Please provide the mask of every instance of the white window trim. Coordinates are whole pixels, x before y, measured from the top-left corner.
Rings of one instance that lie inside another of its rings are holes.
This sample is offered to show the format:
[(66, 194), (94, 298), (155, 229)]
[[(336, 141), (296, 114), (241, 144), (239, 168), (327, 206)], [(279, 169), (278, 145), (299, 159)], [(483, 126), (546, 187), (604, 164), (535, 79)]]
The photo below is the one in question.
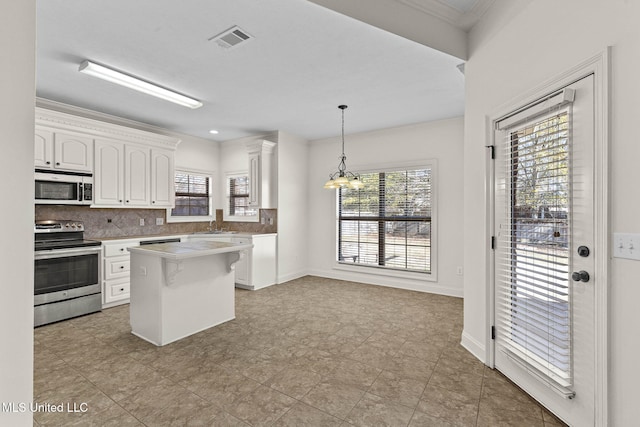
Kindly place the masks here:
[(249, 176), (249, 171), (237, 171), (235, 172), (226, 172), (224, 180), (224, 188), (225, 200), (223, 212), (223, 220), (231, 222), (259, 222), (259, 210), (256, 215), (250, 216), (238, 216), (229, 214), (229, 200), (230, 196), (229, 189), (229, 179), (236, 178), (244, 176)]
[[(176, 166), (174, 173), (174, 182), (175, 180), (175, 172), (181, 172), (190, 174), (207, 176), (209, 179), (210, 190), (209, 188), (210, 200), (209, 206), (210, 208), (210, 214), (206, 216), (172, 216), (171, 212), (173, 208), (166, 208), (166, 222), (169, 223), (203, 222), (211, 221), (215, 221), (215, 207), (213, 204), (213, 187), (215, 172), (213, 171), (202, 170)], [(174, 193), (175, 195), (175, 188)]]
[(404, 169), (421, 168), (431, 168), (432, 183), (431, 192), (431, 219), (431, 273), (426, 273), (373, 266), (355, 265), (351, 265), (347, 263), (342, 263), (337, 260), (338, 256), (338, 243), (339, 239), (337, 226), (339, 213), (338, 196), (337, 189), (334, 199), (334, 205), (335, 219), (333, 222), (335, 241), (335, 245), (333, 259), (333, 269), (366, 275), (399, 277), (421, 281), (434, 282), (438, 282), (438, 211), (437, 207), (438, 203), (438, 170), (437, 159), (425, 159), (417, 162), (409, 162), (387, 163), (376, 165), (355, 166), (350, 168), (353, 172), (361, 174), (369, 173), (395, 171)]

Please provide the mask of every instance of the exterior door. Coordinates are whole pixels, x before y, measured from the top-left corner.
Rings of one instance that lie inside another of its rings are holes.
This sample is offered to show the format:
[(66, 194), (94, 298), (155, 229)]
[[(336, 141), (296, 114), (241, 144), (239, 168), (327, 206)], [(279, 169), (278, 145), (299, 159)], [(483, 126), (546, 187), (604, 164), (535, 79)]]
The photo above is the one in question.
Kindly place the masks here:
[(495, 134), (495, 198), (494, 333), (494, 366), (568, 424), (579, 426), (595, 425), (595, 288), (603, 285), (596, 282), (594, 268), (594, 79), (591, 75), (498, 122)]

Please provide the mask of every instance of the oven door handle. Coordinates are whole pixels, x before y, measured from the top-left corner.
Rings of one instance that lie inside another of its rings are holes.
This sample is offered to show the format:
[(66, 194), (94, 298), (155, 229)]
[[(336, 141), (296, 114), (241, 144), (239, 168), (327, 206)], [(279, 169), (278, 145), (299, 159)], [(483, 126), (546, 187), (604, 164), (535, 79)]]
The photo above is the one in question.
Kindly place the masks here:
[(49, 250), (35, 251), (34, 259), (37, 260), (42, 259), (59, 258), (86, 255), (98, 254), (102, 251), (100, 246), (96, 246), (94, 247), (85, 247), (65, 249), (53, 249)]

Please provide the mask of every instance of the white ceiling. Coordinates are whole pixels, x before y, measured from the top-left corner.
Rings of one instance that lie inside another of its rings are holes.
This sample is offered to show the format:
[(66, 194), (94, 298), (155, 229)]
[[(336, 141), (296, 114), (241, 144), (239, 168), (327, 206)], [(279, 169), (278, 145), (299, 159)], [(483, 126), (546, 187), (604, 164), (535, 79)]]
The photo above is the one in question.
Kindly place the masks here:
[[(456, 67), (461, 60), (347, 17), (304, 0), (190, 0), (181, 2), (169, 0), (113, 0), (105, 1), (69, 0), (37, 0), (37, 96), (126, 118), (200, 137), (222, 141), (275, 130), (282, 130), (311, 140), (338, 135), (340, 131), (339, 103), (348, 105), (345, 115), (345, 132), (352, 133), (460, 116), (464, 108), (464, 77)], [(85, 58), (109, 66), (201, 100), (205, 106), (194, 111), (79, 73), (78, 66)], [(460, 27), (468, 26), (469, 17), (494, 0), (397, 0), (445, 19), (440, 7), (446, 4), (458, 14), (446, 19)], [(237, 24), (255, 39), (226, 51), (207, 39)], [(219, 135), (211, 136), (208, 129), (219, 129)]]
[(423, 12), (433, 15), (457, 27), (466, 31), (470, 30), (481, 18), (496, 0), (396, 0)]

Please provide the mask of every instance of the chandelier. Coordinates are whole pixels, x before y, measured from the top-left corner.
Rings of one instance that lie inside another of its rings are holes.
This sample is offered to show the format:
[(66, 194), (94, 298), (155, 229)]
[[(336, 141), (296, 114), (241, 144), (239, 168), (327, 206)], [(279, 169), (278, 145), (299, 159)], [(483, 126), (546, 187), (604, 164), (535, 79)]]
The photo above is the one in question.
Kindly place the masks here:
[(343, 187), (358, 189), (365, 187), (359, 176), (351, 172), (346, 170), (346, 157), (344, 151), (344, 111), (347, 107), (347, 105), (339, 105), (338, 107), (342, 112), (342, 153), (340, 157), (340, 162), (337, 171), (330, 175), (329, 180), (324, 185), (324, 189), (337, 189)]

